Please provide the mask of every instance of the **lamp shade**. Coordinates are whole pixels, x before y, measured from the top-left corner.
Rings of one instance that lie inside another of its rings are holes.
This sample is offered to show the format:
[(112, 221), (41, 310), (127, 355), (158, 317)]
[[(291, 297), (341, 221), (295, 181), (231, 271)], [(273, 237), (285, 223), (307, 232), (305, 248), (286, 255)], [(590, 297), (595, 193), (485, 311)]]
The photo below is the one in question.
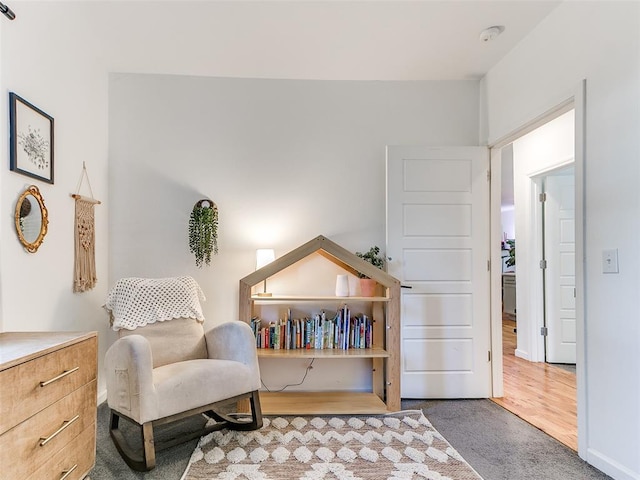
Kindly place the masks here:
[(274, 249), (256, 249), (256, 270), (261, 268), (274, 261), (275, 259), (275, 253)]

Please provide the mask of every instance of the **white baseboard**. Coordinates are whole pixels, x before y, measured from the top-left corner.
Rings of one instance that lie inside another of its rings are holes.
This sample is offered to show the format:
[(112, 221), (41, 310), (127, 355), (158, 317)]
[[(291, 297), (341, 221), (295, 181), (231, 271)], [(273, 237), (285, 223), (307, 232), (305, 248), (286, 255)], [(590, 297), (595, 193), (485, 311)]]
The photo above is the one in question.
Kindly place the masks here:
[(528, 353), (519, 349), (516, 349), (515, 351), (515, 355), (516, 357), (524, 359), (528, 361), (531, 361)]
[(586, 461), (595, 467), (616, 480), (640, 480), (640, 472), (634, 472), (605, 455), (593, 449), (588, 449)]
[(107, 400), (107, 394), (106, 390), (103, 391), (98, 393), (97, 400), (97, 404), (99, 405), (103, 403)]

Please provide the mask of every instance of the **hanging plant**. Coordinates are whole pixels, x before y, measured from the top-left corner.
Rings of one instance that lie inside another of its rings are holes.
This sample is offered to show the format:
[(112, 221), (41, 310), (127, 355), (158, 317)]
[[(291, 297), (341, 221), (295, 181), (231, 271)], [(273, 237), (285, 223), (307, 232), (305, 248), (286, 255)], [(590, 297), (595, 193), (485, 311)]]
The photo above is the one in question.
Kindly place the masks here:
[(196, 266), (202, 267), (203, 263), (210, 266), (211, 254), (218, 254), (218, 248), (217, 241), (218, 237), (217, 233), (218, 225), (218, 209), (214, 202), (205, 199), (199, 201), (194, 205), (189, 222), (189, 246), (191, 253), (195, 254), (196, 262)]

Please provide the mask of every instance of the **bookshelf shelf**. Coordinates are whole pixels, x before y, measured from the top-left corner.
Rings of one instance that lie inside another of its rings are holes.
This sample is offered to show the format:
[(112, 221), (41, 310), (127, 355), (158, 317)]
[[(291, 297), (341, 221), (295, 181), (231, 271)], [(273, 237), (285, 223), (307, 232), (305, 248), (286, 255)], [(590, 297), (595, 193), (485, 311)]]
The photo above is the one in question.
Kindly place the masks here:
[(296, 349), (292, 350), (272, 349), (257, 349), (258, 357), (265, 358), (317, 358), (322, 359), (363, 358), (387, 358), (391, 355), (387, 351), (381, 348), (359, 349), (353, 348), (348, 350), (336, 349)]
[[(363, 359), (371, 362), (371, 392), (315, 391), (260, 392), (262, 411), (265, 415), (278, 414), (368, 414), (400, 411), (400, 281), (380, 270), (323, 236), (319, 236), (240, 280), (239, 285), (239, 318), (248, 323), (264, 308), (270, 309), (269, 305), (305, 303), (312, 304), (335, 303), (348, 304), (355, 303), (366, 305), (371, 314), (373, 333), (372, 348), (326, 349), (257, 349), (259, 359)], [(304, 295), (275, 295), (268, 297), (253, 294), (253, 287), (316, 252), (351, 274), (361, 272), (376, 281), (383, 294), (375, 297), (354, 296), (350, 297)], [(302, 304), (301, 309), (306, 310), (306, 306)], [(266, 364), (260, 367), (270, 367)]]
[(271, 415), (300, 415), (311, 414), (318, 415), (357, 414), (380, 414), (389, 412), (386, 404), (376, 394), (367, 392), (260, 392), (260, 400), (263, 413), (267, 412)]
[(285, 295), (276, 295), (269, 297), (263, 297), (256, 295), (252, 295), (251, 300), (257, 304), (280, 303), (311, 302), (339, 302), (343, 303), (358, 302), (389, 302), (391, 299), (387, 297), (371, 297), (353, 296), (347, 297), (325, 296), (307, 296)]

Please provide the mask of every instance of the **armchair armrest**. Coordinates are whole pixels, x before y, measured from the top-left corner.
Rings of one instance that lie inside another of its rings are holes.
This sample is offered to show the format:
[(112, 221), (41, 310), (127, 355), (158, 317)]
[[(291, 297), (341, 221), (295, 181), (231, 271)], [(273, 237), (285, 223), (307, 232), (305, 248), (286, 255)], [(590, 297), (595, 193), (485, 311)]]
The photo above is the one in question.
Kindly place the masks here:
[(107, 351), (105, 357), (105, 366), (107, 377), (108, 404), (110, 408), (142, 424), (156, 417), (158, 409), (156, 392), (153, 381), (153, 364), (151, 347), (147, 339), (140, 335), (129, 335), (116, 340)]
[(208, 353), (209, 358), (216, 359), (231, 360), (240, 362), (252, 368), (258, 369), (258, 361), (254, 335), (249, 325), (241, 321), (226, 322), (211, 329), (205, 333)]

